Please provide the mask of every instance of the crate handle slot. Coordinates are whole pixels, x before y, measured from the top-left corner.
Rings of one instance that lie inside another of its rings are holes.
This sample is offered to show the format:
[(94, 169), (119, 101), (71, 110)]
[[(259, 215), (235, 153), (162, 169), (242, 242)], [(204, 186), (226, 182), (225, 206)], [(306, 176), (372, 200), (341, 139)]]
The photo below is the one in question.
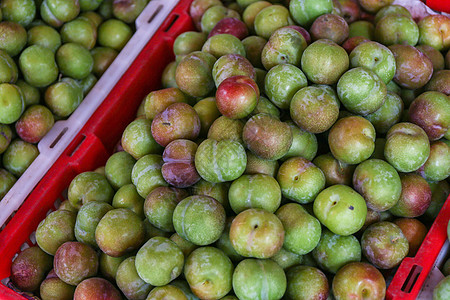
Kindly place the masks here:
[(150, 24), (156, 17), (161, 11), (163, 7), (163, 5), (158, 5), (156, 9), (155, 10), (152, 15), (151, 14), (147, 21), (147, 24)]
[(73, 150), (69, 152), (71, 153), (67, 155), (70, 157), (72, 157), (77, 151), (81, 146), (86, 138), (86, 135), (83, 134), (81, 137), (80, 141), (79, 141), (73, 149)]
[(402, 291), (406, 293), (410, 293), (412, 290), (419, 276), (422, 271), (423, 267), (416, 264), (411, 268), (411, 269), (406, 279), (401, 288), (401, 292)]
[(49, 148), (52, 149), (54, 148), (65, 134), (68, 130), (68, 127), (64, 127), (62, 130), (53, 141), (50, 145)]
[(164, 32), (168, 32), (176, 22), (178, 20), (179, 16), (178, 14), (175, 14), (170, 16), (171, 20), (168, 24), (164, 29)]

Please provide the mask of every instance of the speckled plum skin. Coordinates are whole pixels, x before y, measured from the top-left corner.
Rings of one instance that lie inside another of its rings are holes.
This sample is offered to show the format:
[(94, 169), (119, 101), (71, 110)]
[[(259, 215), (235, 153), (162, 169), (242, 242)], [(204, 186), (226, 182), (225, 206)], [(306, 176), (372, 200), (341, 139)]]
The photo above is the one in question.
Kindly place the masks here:
[(424, 88), (428, 91), (435, 91), (440, 92), (448, 96), (450, 95), (450, 70), (446, 69), (445, 70), (441, 70), (437, 71), (434, 72), (433, 75), (430, 80)]
[(357, 191), (363, 196), (366, 201), (368, 208), (377, 211), (384, 211), (393, 207), (398, 201), (401, 195), (402, 187), (400, 177), (394, 167), (382, 160), (376, 159), (370, 159), (363, 162), (356, 167), (353, 177), (353, 185), (356, 191)]
[(450, 47), (450, 40), (449, 36), (450, 28), (450, 22), (449, 18), (443, 15), (429, 15), (422, 19), (418, 24), (420, 34), (419, 39), (419, 44), (429, 45), (439, 51), (447, 51)]
[(144, 100), (144, 108), (145, 114), (147, 119), (152, 120), (156, 117), (155, 116), (164, 110), (172, 104), (180, 102), (186, 103), (187, 101), (186, 96), (182, 93), (180, 89), (172, 87), (173, 88), (169, 88), (153, 91), (146, 96)]
[(282, 224), (276, 215), (262, 209), (247, 209), (236, 216), (231, 225), (229, 234), (231, 243), (236, 252), (241, 255), (246, 257), (269, 258), (276, 254), (281, 248), (283, 244), (285, 232)]
[(289, 151), (293, 139), (292, 132), (288, 124), (280, 121), (276, 118), (267, 114), (257, 114), (248, 120), (243, 129), (243, 140), (248, 149), (261, 158), (271, 160), (276, 160), (284, 156)]
[(85, 204), (91, 201), (99, 201), (103, 202), (110, 203), (114, 195), (114, 191), (104, 175), (93, 172), (84, 172), (77, 175), (71, 182), (69, 186), (68, 195), (68, 199), (73, 207), (79, 209), (83, 203)]
[(216, 92), (216, 102), (218, 110), (225, 116), (232, 119), (242, 119), (249, 115), (255, 108), (258, 103), (260, 94), (259, 89), (255, 81), (249, 77), (245, 76), (234, 76), (228, 78), (221, 82)]
[(189, 140), (181, 139), (173, 141), (166, 146), (163, 155), (164, 164), (162, 166), (161, 171), (164, 179), (170, 184), (178, 188), (183, 188), (191, 186), (200, 180), (200, 176), (197, 172), (194, 164), (195, 154), (197, 150), (197, 144)]
[(375, 28), (375, 39), (381, 43), (387, 46), (398, 44), (403, 44), (412, 46), (416, 45), (419, 38), (419, 29), (417, 25), (414, 21), (410, 16), (395, 14), (391, 14), (385, 16), (378, 21)]
[(334, 233), (340, 235), (349, 235), (355, 233), (363, 227), (367, 213), (367, 207), (364, 198), (351, 188), (343, 185), (333, 185), (322, 191), (315, 199), (313, 207), (314, 214), (324, 226)]
[(348, 37), (349, 33), (349, 28), (347, 23), (344, 18), (335, 14), (324, 14), (315, 19), (310, 29), (313, 40), (325, 39), (329, 39), (338, 44), (342, 44)]
[[(349, 37), (341, 46), (346, 50), (346, 52), (349, 54), (359, 45), (366, 42), (369, 42), (370, 40), (364, 37), (360, 36)], [(349, 0), (350, 2), (352, 1), (350, 0)]]
[(332, 286), (333, 294), (337, 300), (346, 299), (356, 294), (360, 299), (365, 297), (376, 300), (381, 300), (385, 299), (386, 287), (385, 279), (379, 270), (370, 264), (362, 262), (353, 262), (346, 265), (339, 270), (333, 279)]
[(178, 203), (173, 213), (173, 224), (176, 231), (181, 237), (197, 245), (202, 246), (211, 244), (219, 239), (225, 227), (225, 221), (226, 217), (224, 208), (218, 201), (211, 197), (199, 195), (188, 197)]
[(386, 160), (400, 172), (411, 172), (417, 170), (425, 163), (429, 156), (430, 152), (430, 145), (428, 137), (423, 129), (416, 125), (408, 122), (404, 122), (396, 124), (387, 132), (384, 153)]
[[(324, 229), (319, 243), (312, 253), (313, 257), (320, 267), (322, 269), (335, 274), (341, 267), (351, 262), (359, 262), (361, 259), (361, 247), (357, 238), (352, 235), (346, 236), (342, 236), (334, 234), (328, 230)], [(335, 250), (339, 248), (339, 252)]]
[(281, 299), (286, 291), (286, 276), (282, 268), (278, 264), (271, 260), (247, 259), (239, 263), (234, 270), (232, 282), (234, 291), (238, 298), (238, 299), (244, 300)]
[(29, 107), (28, 107), (16, 123), (15, 125), (16, 131), (20, 138), (26, 142), (31, 143), (35, 143), (39, 142), (42, 138), (53, 126), (54, 122), (54, 118), (50, 110), (44, 106), (40, 105), (34, 105)]
[(420, 176), (416, 174), (410, 173), (412, 174), (404, 174), (400, 176), (401, 180), (402, 188), (402, 192), (398, 202), (395, 206), (390, 209), (390, 211), (393, 215), (401, 217), (406, 217), (411, 218), (420, 216), (425, 213), (431, 202), (431, 195), (432, 197), (431, 189), (427, 181)]
[(221, 82), (230, 77), (237, 76), (241, 75), (249, 77), (256, 82), (256, 72), (254, 68), (250, 62), (244, 57), (238, 54), (227, 54), (219, 58), (214, 64), (212, 70), (212, 76), (217, 88), (221, 83)]
[(164, 237), (154, 237), (147, 241), (137, 252), (135, 264), (138, 275), (146, 282), (154, 286), (162, 286), (167, 284), (181, 274), (184, 262), (184, 255), (180, 248), (173, 242), (169, 239)]
[(408, 253), (409, 249), (409, 244), (401, 229), (393, 223), (385, 221), (373, 224), (365, 230), (361, 239), (361, 245), (364, 256), (373, 264), (380, 269), (389, 269), (398, 265)]
[(91, 201), (81, 207), (77, 215), (74, 231), (77, 241), (82, 242), (98, 250), (98, 247), (95, 238), (95, 230), (102, 217), (109, 211), (113, 209), (113, 207), (107, 203), (103, 202), (95, 201)]
[(243, 145), (242, 134), (245, 123), (241, 120), (231, 119), (224, 116), (220, 116), (212, 123), (210, 129), (209, 127), (207, 138), (212, 139), (217, 141), (226, 140), (232, 140), (237, 142)]
[(122, 299), (120, 292), (108, 281), (102, 278), (93, 277), (95, 278), (84, 279), (80, 284), (78, 284), (74, 294), (74, 300), (94, 299), (101, 300), (118, 300)]
[(326, 181), (326, 187), (337, 184), (350, 185), (352, 181), (353, 171), (354, 173), (355, 166), (344, 163), (340, 161), (333, 157), (331, 153), (318, 156), (312, 161), (314, 165), (321, 169), (325, 177)]
[(232, 262), (224, 252), (219, 249), (212, 247), (202, 247), (193, 251), (186, 260), (184, 268), (184, 274), (192, 292), (201, 299), (218, 299), (228, 294), (232, 288), (232, 276), (234, 269)]
[(418, 96), (411, 104), (409, 110), (409, 117), (411, 122), (421, 127), (427, 134), (431, 141), (437, 140), (443, 137), (450, 128), (450, 100), (448, 96), (442, 93), (433, 91), (429, 91)]
[(332, 0), (322, 0), (317, 2), (310, 0), (293, 0), (295, 1), (290, 1), (289, 10), (292, 15), (293, 19), (301, 26), (309, 27), (317, 17), (324, 14), (331, 13), (333, 9), (333, 4)]
[(52, 257), (44, 252), (37, 246), (25, 249), (17, 256), (11, 265), (11, 272), (10, 279), (15, 286), (23, 291), (27, 291), (30, 292), (38, 289), (47, 272), (52, 268)]
[(232, 9), (225, 7), (221, 5), (217, 5), (209, 8), (205, 11), (201, 19), (201, 28), (203, 32), (208, 33), (212, 31), (212, 30), (216, 25), (219, 21), (225, 18), (232, 18), (241, 19), (240, 14), (236, 11)]
[(369, 158), (374, 151), (376, 134), (373, 125), (367, 120), (359, 116), (349, 116), (338, 120), (333, 126), (329, 132), (328, 141), (331, 152), (335, 158), (345, 163), (352, 164), (357, 164)]
[(136, 257), (132, 256), (124, 260), (119, 266), (117, 270), (116, 281), (117, 285), (124, 295), (129, 299), (144, 299), (148, 294), (153, 287), (149, 284), (142, 280), (139, 276), (136, 270), (135, 261)]
[(450, 174), (450, 146), (442, 141), (434, 141), (430, 146), (430, 155), (424, 165), (421, 166), (416, 172), (429, 181), (441, 181), (446, 179)]
[(277, 176), (277, 181), (279, 182), (283, 196), (299, 203), (304, 204), (312, 202), (318, 194), (325, 186), (326, 179), (322, 171), (310, 161), (304, 158), (298, 157), (293, 157), (284, 162), (279, 168)]
[(287, 270), (286, 274), (287, 278), (287, 284), (286, 295), (288, 299), (312, 299), (323, 300), (328, 299), (329, 293), (329, 284), (326, 275), (322, 271), (317, 268), (309, 266), (295, 266)]
[(403, 218), (399, 219), (395, 219), (393, 223), (400, 227), (400, 228), (408, 241), (409, 245), (409, 250), (407, 256), (415, 256), (425, 237), (428, 231), (426, 226), (423, 223), (416, 219), (408, 218)]
[(396, 72), (393, 80), (403, 88), (412, 89), (422, 88), (431, 78), (433, 71), (433, 66), (431, 61), (425, 54), (413, 47), (408, 45), (393, 45), (388, 47), (394, 55), (396, 62)]
[(314, 217), (309, 214), (301, 205), (294, 203), (289, 203), (282, 206), (277, 210), (276, 215), (282, 223), (285, 230), (285, 234), (283, 248), (296, 254), (303, 255), (309, 253), (316, 247), (319, 242), (322, 230), (320, 222)]
[(287, 8), (280, 5), (272, 5), (262, 9), (256, 16), (254, 20), (254, 28), (257, 35), (262, 37), (268, 40), (276, 30), (285, 26), (292, 25), (294, 24)]
[(303, 255), (299, 255), (289, 251), (283, 248), (281, 248), (279, 252), (277, 252), (273, 257), (272, 255), (271, 260), (275, 261), (276, 263), (286, 271), (288, 269), (293, 266), (301, 264), (303, 261)]
[(400, 96), (395, 93), (388, 91), (384, 102), (382, 106), (376, 111), (372, 113), (365, 116), (365, 118), (369, 120), (375, 128), (377, 133), (386, 133), (392, 126), (400, 121), (404, 106), (403, 102)]

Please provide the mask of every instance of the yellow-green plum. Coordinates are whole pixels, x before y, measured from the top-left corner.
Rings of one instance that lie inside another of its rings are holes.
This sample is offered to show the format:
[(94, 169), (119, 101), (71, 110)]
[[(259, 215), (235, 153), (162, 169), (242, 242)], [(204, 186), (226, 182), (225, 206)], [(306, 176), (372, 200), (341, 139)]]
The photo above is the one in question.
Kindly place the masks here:
[(287, 270), (286, 274), (287, 278), (287, 286), (286, 293), (287, 299), (327, 299), (329, 295), (329, 286), (328, 281), (326, 275), (322, 271), (317, 268), (309, 266), (305, 266), (295, 266)]
[(326, 180), (325, 186), (327, 187), (336, 184), (351, 185), (353, 173), (356, 166), (351, 165), (341, 162), (335, 158), (333, 156), (330, 152), (316, 157), (312, 162), (319, 168), (320, 168), (324, 175)]
[(135, 255), (124, 260), (119, 266), (117, 270), (116, 281), (117, 285), (124, 295), (129, 299), (145, 299), (153, 287), (140, 278), (136, 270), (135, 262), (136, 258)]
[(59, 247), (66, 242), (73, 241), (75, 240), (74, 231), (76, 220), (76, 213), (74, 212), (63, 210), (59, 210), (51, 213), (43, 220), (39, 224), (36, 231), (36, 239), (37, 243), (42, 250), (50, 255), (54, 255)]
[(333, 2), (330, 0), (322, 0), (318, 1), (310, 0), (291, 0), (289, 6), (289, 10), (295, 22), (301, 26), (309, 27), (313, 22), (316, 18), (324, 14), (331, 13), (333, 9)]
[(76, 176), (71, 182), (69, 186), (68, 194), (68, 198), (73, 207), (79, 209), (82, 205), (87, 203), (91, 201), (98, 201), (103, 202), (110, 203), (114, 195), (114, 191), (113, 189), (104, 175), (94, 172), (83, 172)]
[(78, 241), (86, 244), (94, 248), (94, 249), (98, 249), (95, 237), (95, 231), (98, 224), (104, 215), (113, 208), (110, 204), (103, 202), (95, 201), (91, 201), (82, 206), (78, 212), (74, 229), (75, 237)]
[(276, 30), (285, 26), (291, 25), (295, 24), (291, 18), (289, 11), (286, 7), (279, 5), (271, 5), (266, 7), (265, 7), (255, 16), (254, 23), (254, 28), (257, 35), (262, 37), (268, 40)]

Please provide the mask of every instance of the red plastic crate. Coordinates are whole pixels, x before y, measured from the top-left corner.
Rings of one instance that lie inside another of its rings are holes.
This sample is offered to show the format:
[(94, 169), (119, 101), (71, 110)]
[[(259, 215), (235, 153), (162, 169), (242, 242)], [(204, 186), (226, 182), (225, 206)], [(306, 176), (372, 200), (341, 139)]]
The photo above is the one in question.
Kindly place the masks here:
[[(26, 242), (29, 246), (34, 243), (31, 236), (41, 220), (45, 218), (48, 212), (55, 209), (55, 201), (62, 200), (62, 195), (74, 177), (81, 172), (90, 171), (105, 164), (121, 137), (123, 130), (134, 119), (138, 107), (142, 100), (150, 91), (160, 88), (161, 84), (160, 79), (165, 66), (174, 59), (172, 48), (174, 40), (180, 33), (195, 29), (188, 13), (192, 0), (185, 0), (180, 2), (170, 14), (159, 30), (145, 47), (112, 91), (57, 161), (29, 196), (13, 218), (0, 234), (0, 281), (9, 277), (12, 260)], [(450, 218), (450, 196), (429, 231), (415, 258), (405, 258), (395, 275), (387, 291), (386, 299), (416, 299), (419, 292), (447, 238), (447, 224)], [(0, 299), (26, 299), (4, 285), (0, 283)]]

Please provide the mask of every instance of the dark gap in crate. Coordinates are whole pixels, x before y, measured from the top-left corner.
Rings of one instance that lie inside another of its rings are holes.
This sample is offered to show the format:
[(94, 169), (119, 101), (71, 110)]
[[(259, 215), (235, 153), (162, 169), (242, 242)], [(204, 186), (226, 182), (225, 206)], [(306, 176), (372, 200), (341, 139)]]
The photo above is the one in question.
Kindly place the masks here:
[(77, 139), (81, 139), (76, 143), (76, 145), (73, 150), (69, 151), (69, 157), (72, 157), (74, 154), (79, 148), (83, 142), (86, 138), (86, 135), (83, 134), (82, 136)]
[(423, 266), (415, 265), (411, 268), (411, 270), (406, 279), (401, 289), (402, 292), (408, 293), (412, 290), (423, 268), (421, 267)]
[(147, 22), (148, 24), (152, 22), (162, 9), (164, 7), (161, 5), (159, 5), (155, 10), (154, 12), (149, 18)]
[(52, 143), (49, 147), (51, 149), (55, 147), (56, 145), (61, 139), (68, 130), (68, 127), (65, 127), (59, 134)]
[(173, 15), (169, 17), (173, 20), (170, 21), (168, 26), (164, 29), (164, 32), (168, 32), (172, 27), (178, 19), (179, 17), (178, 13)]

